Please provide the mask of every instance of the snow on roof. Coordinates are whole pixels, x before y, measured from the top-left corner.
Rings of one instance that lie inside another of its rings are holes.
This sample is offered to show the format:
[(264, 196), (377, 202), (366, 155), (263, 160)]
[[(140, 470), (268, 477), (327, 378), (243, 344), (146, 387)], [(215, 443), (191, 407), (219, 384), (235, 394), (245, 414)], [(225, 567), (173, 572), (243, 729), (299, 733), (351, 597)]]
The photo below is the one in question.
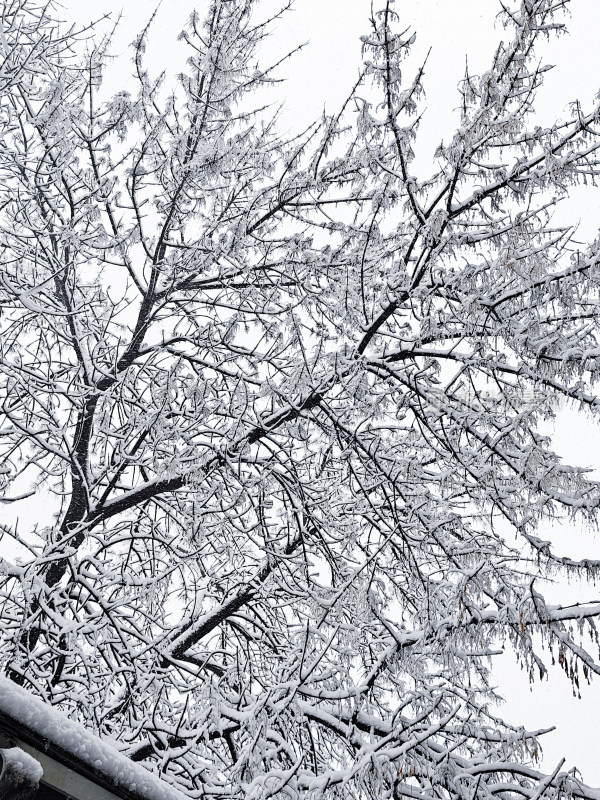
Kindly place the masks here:
[(37, 784), (41, 780), (43, 772), (41, 765), (36, 759), (18, 747), (12, 747), (0, 750), (2, 756), (3, 766), (3, 770), (2, 775), (9, 772), (24, 779), (29, 781), (33, 784)]
[(87, 769), (88, 775), (92, 773), (110, 784), (115, 791), (120, 790), (146, 800), (186, 800), (185, 795), (169, 785), (142, 766), (130, 760), (113, 745), (100, 738), (79, 724), (71, 720), (62, 712), (51, 706), (8, 679), (0, 677), (0, 714), (13, 720), (22, 737), (26, 731), (34, 735), (37, 741), (42, 740), (68, 757), (69, 765), (80, 764)]

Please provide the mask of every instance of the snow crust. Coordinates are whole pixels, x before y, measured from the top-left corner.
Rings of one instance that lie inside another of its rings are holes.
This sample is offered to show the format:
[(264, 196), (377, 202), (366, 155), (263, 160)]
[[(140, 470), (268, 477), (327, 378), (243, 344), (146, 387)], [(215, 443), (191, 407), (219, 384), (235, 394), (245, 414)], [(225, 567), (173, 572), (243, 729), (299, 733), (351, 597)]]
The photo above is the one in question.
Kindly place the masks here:
[[(97, 774), (109, 781), (115, 787), (138, 793), (148, 800), (187, 800), (184, 795), (155, 776), (142, 766), (133, 762), (112, 745), (98, 737), (80, 725), (67, 718), (64, 714), (6, 678), (0, 677), (0, 711), (15, 720), (23, 730), (28, 730), (43, 738), (86, 765)], [(17, 747), (2, 752), (18, 751), (29, 776), (34, 768), (31, 761), (41, 773), (41, 768), (37, 761)]]

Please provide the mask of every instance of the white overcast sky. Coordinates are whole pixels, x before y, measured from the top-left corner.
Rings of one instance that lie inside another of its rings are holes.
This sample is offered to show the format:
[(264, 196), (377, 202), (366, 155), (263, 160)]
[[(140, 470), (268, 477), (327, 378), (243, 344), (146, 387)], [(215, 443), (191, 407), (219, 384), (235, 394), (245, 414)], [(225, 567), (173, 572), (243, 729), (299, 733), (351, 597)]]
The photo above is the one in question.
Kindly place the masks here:
[[(360, 35), (366, 32), (371, 0), (296, 0), (295, 9), (281, 22), (267, 49), (267, 58), (306, 41), (308, 46), (285, 67), (286, 82), (276, 87), (277, 100), (285, 103), (286, 125), (299, 127), (319, 115), (324, 107), (333, 112), (349, 91), (360, 67)], [(466, 54), (473, 72), (485, 71), (498, 41), (508, 35), (494, 20), (500, 4), (495, 0), (395, 0), (402, 26), (416, 30), (415, 63), (432, 47), (425, 76), (426, 104), (417, 174), (425, 174), (433, 148), (452, 130), (453, 110), (458, 103), (456, 86), (464, 72)], [(561, 756), (567, 757), (567, 768), (577, 764), (587, 782), (600, 787), (600, 760), (597, 741), (600, 716), (600, 677), (590, 686), (581, 686), (582, 700), (572, 698), (570, 683), (563, 674), (553, 670), (549, 680), (530, 688), (510, 653), (500, 658), (495, 674), (507, 702), (500, 712), (510, 721), (532, 729), (557, 725), (557, 731), (543, 738), (546, 770), (552, 770)], [(587, 107), (600, 89), (600, 0), (572, 0), (568, 35), (545, 46), (540, 53), (547, 63), (556, 64), (540, 102), (542, 118), (545, 123), (566, 113), (568, 102), (578, 99)], [(147, 20), (156, 4), (149, 0), (62, 0), (65, 19), (83, 23), (110, 14), (122, 17), (112, 50), (118, 57), (109, 73), (109, 88), (124, 89), (132, 67), (127, 46)], [(147, 55), (150, 68), (177, 68), (177, 34), (194, 6), (201, 12), (209, 0), (163, 0), (157, 15)], [(600, 468), (600, 433), (596, 424), (565, 408), (556, 421), (556, 450), (572, 463)], [(554, 538), (557, 549), (574, 557), (600, 558), (599, 535), (579, 524), (565, 523), (541, 532), (542, 538)], [(561, 221), (580, 222), (580, 238), (593, 237), (600, 226), (598, 193), (583, 189), (574, 193), (561, 212)], [(565, 601), (598, 599), (600, 589), (561, 584), (551, 595)], [(265, 7), (273, 7), (278, 0), (264, 0)]]

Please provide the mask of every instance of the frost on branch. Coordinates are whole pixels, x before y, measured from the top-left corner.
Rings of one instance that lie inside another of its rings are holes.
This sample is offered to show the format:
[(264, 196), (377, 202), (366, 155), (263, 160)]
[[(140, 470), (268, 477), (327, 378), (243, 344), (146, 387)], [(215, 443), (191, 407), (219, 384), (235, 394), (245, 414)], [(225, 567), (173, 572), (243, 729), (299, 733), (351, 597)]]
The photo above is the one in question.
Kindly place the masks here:
[(404, 30), (391, 2), (375, 6), (363, 40), (365, 67), (344, 108), (291, 137), (282, 134), (264, 93), (277, 90), (278, 66), (262, 60), (261, 43), (277, 29), (261, 2), (217, 0), (191, 17), (180, 40), (189, 58), (179, 79), (156, 78), (147, 63), (153, 25), (139, 34), (134, 51), (135, 84), (110, 97), (100, 81), (110, 42), (63, 30), (52, 9), (28, 1), (6, 6), (0, 159), (0, 392), (2, 399), (0, 497), (20, 523), (4, 523), (0, 586), (1, 660), (6, 675), (192, 797), (268, 798), (455, 798), (599, 796), (572, 772), (537, 772), (541, 736), (497, 717), (491, 670), (493, 655), (508, 645), (534, 679), (555, 659), (574, 683), (600, 671), (587, 640), (596, 641), (597, 602), (557, 607), (543, 598), (541, 579), (558, 571), (595, 578), (600, 564), (553, 553), (542, 523), (564, 511), (596, 519), (600, 488), (583, 470), (561, 463), (544, 431), (561, 401), (597, 415), (599, 242), (575, 243), (572, 230), (552, 223), (554, 209), (576, 183), (597, 181), (600, 107), (575, 108), (569, 120), (542, 127), (535, 115), (535, 98), (547, 75), (537, 45), (563, 30), (563, 0), (534, 0), (502, 6), (503, 38), (481, 76), (467, 74), (459, 87), (455, 133), (438, 148), (428, 176), (418, 179), (413, 161), (427, 65), (408, 78), (414, 32)]

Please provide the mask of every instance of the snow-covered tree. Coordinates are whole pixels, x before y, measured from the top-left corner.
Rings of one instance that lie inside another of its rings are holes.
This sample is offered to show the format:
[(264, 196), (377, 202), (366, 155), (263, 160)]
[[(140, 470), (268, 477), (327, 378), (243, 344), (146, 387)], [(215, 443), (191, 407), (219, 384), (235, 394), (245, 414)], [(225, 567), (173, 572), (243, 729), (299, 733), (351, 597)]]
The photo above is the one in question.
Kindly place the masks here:
[(593, 578), (598, 564), (555, 555), (536, 526), (563, 509), (595, 517), (600, 486), (556, 457), (544, 426), (561, 400), (598, 412), (600, 241), (577, 245), (571, 229), (553, 224), (553, 211), (576, 183), (596, 181), (600, 143), (600, 103), (544, 128), (532, 112), (547, 69), (538, 59), (538, 42), (562, 31), (567, 0), (524, 0), (501, 7), (504, 38), (483, 75), (467, 74), (459, 88), (456, 132), (437, 151), (426, 179), (411, 173), (425, 70), (406, 81), (404, 60), (414, 40), (389, 1), (375, 6), (365, 28), (363, 72), (345, 107), (293, 136), (283, 135), (267, 104), (282, 90), (275, 64), (260, 60), (262, 43), (278, 27), (256, 0), (212, 0), (191, 17), (181, 37), (189, 55), (185, 72), (170, 86), (146, 67), (147, 28), (134, 43), (135, 91), (108, 96), (101, 82), (111, 40), (60, 26), (56, 9), (33, 0), (3, 0), (0, 72), (0, 298), (1, 494), (10, 519), (1, 526), (0, 651), (4, 673), (197, 798), (385, 798), (598, 797), (572, 773), (537, 771), (538, 737), (497, 717), (490, 680), (491, 657), (506, 642), (533, 674), (545, 673), (544, 648), (576, 680), (600, 668), (579, 637), (584, 628), (594, 634), (600, 604), (546, 604), (536, 577), (567, 568)]

